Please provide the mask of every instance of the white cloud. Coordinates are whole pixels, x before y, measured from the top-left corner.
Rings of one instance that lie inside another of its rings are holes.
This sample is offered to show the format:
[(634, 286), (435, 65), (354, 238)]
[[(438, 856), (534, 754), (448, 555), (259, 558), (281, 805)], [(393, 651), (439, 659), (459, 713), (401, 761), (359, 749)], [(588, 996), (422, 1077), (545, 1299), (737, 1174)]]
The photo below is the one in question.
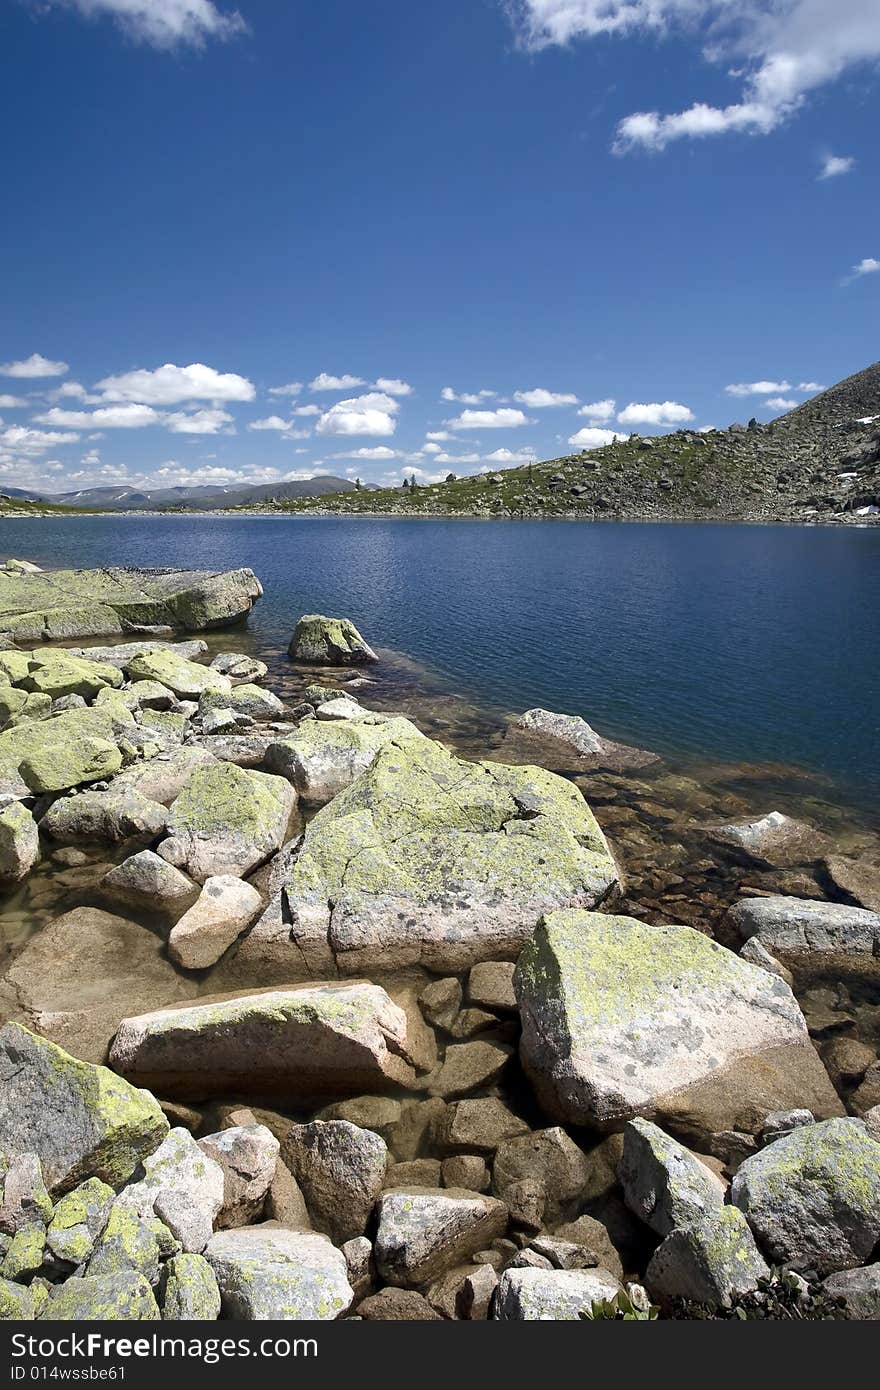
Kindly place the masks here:
[(453, 437), (447, 430), (441, 430), (439, 431), (428, 431), (426, 434), (426, 439), (430, 441), (441, 442), (448, 441)]
[(414, 388), (405, 381), (398, 379), (379, 378), (374, 384), (374, 390), (394, 396), (405, 397), (412, 394)]
[(445, 452), (435, 456), (434, 461), (436, 463), (463, 465), (472, 465), (482, 462), (481, 457), (477, 452), (457, 455), (451, 455)]
[(333, 455), (337, 458), (350, 458), (377, 461), (385, 461), (401, 457), (400, 452), (385, 446), (376, 446), (372, 447), (363, 447)]
[(303, 389), (303, 383), (296, 382), (292, 382), (287, 384), (269, 389), (268, 394), (274, 396), (281, 396), (294, 397), (300, 394)]
[(504, 447), (496, 450), (484, 456), (487, 463), (514, 465), (529, 463), (535, 461), (535, 454), (531, 449), (516, 452)]
[(256, 420), (249, 423), (247, 427), (249, 431), (268, 431), (287, 432), (291, 427), (291, 422), (276, 415)]
[(390, 487), (400, 486), (405, 479), (409, 481), (414, 475), (418, 483), (428, 485), (444, 481), (446, 472), (430, 472), (416, 466), (409, 466), (396, 472), (385, 473), (380, 480), (383, 484)]
[(689, 407), (673, 401), (645, 403), (630, 402), (617, 416), (618, 423), (628, 425), (640, 425), (663, 426), (685, 423), (694, 420), (695, 416)]
[(93, 411), (75, 411), (54, 407), (35, 418), (36, 423), (75, 429), (116, 429), (141, 428), (160, 423), (164, 417), (150, 406), (138, 404), (125, 404), (100, 408)]
[(858, 264), (852, 267), (852, 273), (850, 279), (856, 279), (880, 271), (880, 260), (873, 257), (865, 257)]
[(709, 61), (726, 64), (730, 75), (742, 81), (741, 99), (720, 107), (697, 101), (685, 110), (669, 114), (646, 110), (627, 116), (618, 126), (615, 148), (619, 153), (635, 147), (656, 151), (681, 138), (700, 138), (730, 132), (767, 135), (801, 108), (809, 94), (855, 67), (880, 59), (880, 6), (873, 0), (736, 0), (509, 0), (523, 45), (535, 49), (603, 36), (625, 37), (640, 34), (661, 38), (674, 29), (685, 29), (705, 37), (703, 54)]
[[(793, 389), (788, 381), (757, 380), (749, 383), (736, 383), (725, 386), (725, 393), (735, 397), (747, 397), (757, 395), (770, 395), (783, 393)], [(807, 389), (805, 386), (797, 389)]]
[(529, 390), (514, 392), (514, 400), (532, 409), (567, 406), (573, 406), (578, 404), (578, 397), (572, 394), (556, 393), (543, 388), (537, 388)]
[(484, 389), (476, 392), (466, 393), (457, 393), (452, 387), (444, 387), (441, 392), (441, 400), (448, 403), (459, 403), (467, 405), (479, 405), (484, 401), (495, 398), (496, 392)]
[(464, 409), (458, 417), (445, 421), (451, 430), (510, 428), (517, 428), (533, 423), (521, 410), (510, 408), (501, 408), (494, 410), (480, 410)]
[(421, 452), (425, 454), (442, 454), (444, 451), (442, 445), (438, 443), (429, 441), (422, 446)]
[(567, 439), (570, 445), (587, 449), (602, 447), (624, 438), (626, 436), (612, 430), (595, 427), (585, 427)]
[(811, 394), (821, 392), (827, 389), (824, 385), (816, 382), (800, 382), (796, 389), (800, 392)]
[(160, 49), (170, 49), (185, 45), (201, 48), (207, 39), (227, 40), (247, 31), (247, 25), (237, 10), (222, 10), (211, 0), (48, 0), (75, 9), (88, 18), (112, 17), (128, 37)]
[(851, 157), (841, 157), (830, 154), (823, 158), (821, 170), (818, 176), (819, 182), (850, 173), (855, 164), (855, 159)]
[(596, 422), (607, 421), (613, 418), (616, 407), (616, 401), (612, 398), (607, 398), (583, 406), (578, 412), (579, 415)]
[(309, 388), (312, 392), (335, 391), (352, 389), (367, 385), (363, 379), (351, 375), (335, 376), (322, 372), (317, 375), (309, 384)]
[(80, 441), (77, 433), (35, 430), (24, 426), (10, 426), (0, 431), (0, 451), (6, 450), (20, 453), (26, 456), (37, 456), (56, 446)]
[(796, 407), (799, 403), (794, 399), (787, 398), (781, 397), (771, 397), (766, 402), (766, 407), (783, 412), (788, 411)]
[(246, 402), (255, 399), (256, 391), (252, 382), (234, 373), (222, 373), (201, 363), (194, 363), (184, 367), (168, 363), (154, 370), (141, 369), (102, 379), (96, 387), (107, 402), (140, 402), (156, 406), (181, 404), (192, 400), (205, 400), (215, 403)]
[(10, 362), (0, 365), (0, 375), (23, 379), (53, 377), (64, 375), (69, 369), (68, 364), (61, 361), (53, 361), (37, 353), (33, 353), (28, 358)]
[(178, 412), (166, 415), (164, 419), (169, 430), (174, 433), (185, 434), (213, 435), (221, 432), (226, 433), (235, 432), (224, 428), (231, 424), (232, 416), (220, 408), (204, 408), (191, 412)]
[(14, 409), (28, 406), (30, 403), (27, 399), (8, 394), (0, 394), (0, 409)]
[(316, 432), (320, 435), (351, 436), (363, 435), (377, 437), (386, 437), (394, 434), (396, 427), (395, 415), (400, 409), (398, 401), (385, 393), (373, 392), (338, 402), (321, 416), (316, 426)]
[(293, 414), (298, 417), (311, 417), (318, 416), (323, 413), (321, 407), (315, 404), (307, 404), (295, 408)]

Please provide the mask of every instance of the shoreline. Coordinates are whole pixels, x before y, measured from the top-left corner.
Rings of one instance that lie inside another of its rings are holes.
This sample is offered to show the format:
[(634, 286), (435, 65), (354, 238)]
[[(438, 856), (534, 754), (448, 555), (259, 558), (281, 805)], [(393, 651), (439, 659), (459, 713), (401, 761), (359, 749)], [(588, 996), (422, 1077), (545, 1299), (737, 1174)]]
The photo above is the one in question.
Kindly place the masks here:
[(437, 512), (410, 514), (398, 511), (344, 511), (316, 508), (307, 511), (248, 509), (174, 511), (122, 510), (101, 510), (60, 513), (0, 513), (0, 520), (77, 520), (94, 517), (168, 519), (254, 519), (258, 518), (435, 521), (523, 522), (543, 521), (614, 525), (796, 526), (805, 528), (834, 527), (846, 529), (869, 530), (880, 527), (880, 517), (850, 517), (839, 513), (828, 517), (694, 515), (690, 514), (656, 516), (636, 513), (622, 515), (567, 513), (550, 513), (490, 515), (480, 512)]

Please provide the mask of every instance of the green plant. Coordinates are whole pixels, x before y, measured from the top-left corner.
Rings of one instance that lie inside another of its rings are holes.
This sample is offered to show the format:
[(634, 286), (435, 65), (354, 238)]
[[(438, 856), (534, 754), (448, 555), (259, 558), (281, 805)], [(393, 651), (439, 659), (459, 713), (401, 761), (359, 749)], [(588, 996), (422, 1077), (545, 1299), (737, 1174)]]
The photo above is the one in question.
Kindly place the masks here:
[(594, 1301), (590, 1308), (581, 1311), (580, 1318), (584, 1320), (657, 1320), (659, 1316), (659, 1309), (650, 1303), (644, 1290), (637, 1286), (630, 1286), (629, 1291), (620, 1291), (611, 1298)]

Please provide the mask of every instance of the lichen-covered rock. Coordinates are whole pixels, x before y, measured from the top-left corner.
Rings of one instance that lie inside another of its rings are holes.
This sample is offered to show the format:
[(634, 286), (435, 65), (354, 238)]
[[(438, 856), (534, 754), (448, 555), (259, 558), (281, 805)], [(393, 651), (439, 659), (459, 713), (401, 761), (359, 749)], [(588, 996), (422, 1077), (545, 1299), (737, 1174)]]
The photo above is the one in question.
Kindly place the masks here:
[(131, 788), (116, 789), (112, 787), (107, 790), (92, 790), (59, 799), (50, 807), (40, 824), (42, 830), (54, 839), (69, 843), (96, 841), (116, 842), (135, 836), (156, 836), (164, 831), (167, 819), (165, 808)]
[(217, 760), (211, 751), (201, 746), (194, 744), (168, 750), (148, 760), (127, 768), (114, 779), (112, 784), (114, 789), (133, 788), (146, 797), (165, 806), (170, 806), (182, 792), (196, 769), (216, 764)]
[(85, 1268), (86, 1276), (116, 1276), (129, 1270), (141, 1274), (152, 1287), (158, 1282), (162, 1255), (180, 1247), (173, 1244), (173, 1238), (162, 1222), (152, 1215), (142, 1216), (133, 1208), (117, 1200), (111, 1207), (107, 1220)]
[(227, 1319), (264, 1320), (335, 1320), (346, 1312), (353, 1300), (353, 1291), (348, 1281), (345, 1257), (321, 1234), (288, 1230), (271, 1221), (263, 1224), (218, 1232), (212, 1238), (206, 1250), (206, 1258), (214, 1270), (220, 1292), (223, 1317)]
[(228, 696), (232, 689), (231, 680), (219, 672), (199, 663), (190, 661), (167, 649), (156, 648), (136, 655), (128, 664), (128, 674), (133, 683), (143, 680), (156, 681), (172, 691), (180, 699), (197, 699), (208, 691), (221, 692)]
[[(112, 776), (122, 765), (122, 755), (117, 745), (120, 729), (126, 726), (118, 711), (110, 711), (106, 705), (63, 712), (43, 721), (21, 723), (0, 733), (0, 776), (20, 775), (29, 790), (36, 793), (57, 792)], [(125, 710), (133, 729), (134, 717)]]
[(662, 1237), (674, 1229), (697, 1222), (724, 1205), (725, 1186), (715, 1173), (651, 1122), (637, 1118), (627, 1123), (624, 1132), (623, 1156), (618, 1171), (626, 1203), (635, 1214)]
[(70, 1279), (54, 1291), (41, 1310), (39, 1317), (44, 1320), (122, 1321), (159, 1320), (160, 1314), (150, 1285), (143, 1275), (132, 1268), (117, 1272)]
[(86, 659), (62, 650), (35, 651), (30, 654), (28, 673), (20, 683), (27, 690), (48, 695), (52, 700), (69, 695), (79, 695), (90, 701), (103, 689), (122, 686), (122, 674), (115, 666)]
[(123, 1020), (111, 1050), (111, 1064), (120, 1072), (160, 1091), (164, 1096), (196, 1099), (225, 1094), (272, 1094), (313, 1099), (414, 1085), (416, 1071), (408, 1061), (406, 1017), (381, 987), (364, 983), (325, 985), (265, 993), (147, 1014)]
[(0, 1321), (16, 1321), (31, 1320), (35, 1317), (33, 1296), (30, 1290), (12, 1281), (0, 1277)]
[(42, 1268), (45, 1252), (46, 1232), (44, 1227), (31, 1227), (17, 1231), (0, 1262), (0, 1277), (19, 1282), (29, 1282)]
[(357, 721), (339, 721), (329, 724), (312, 720), (304, 722), (294, 733), (271, 742), (265, 753), (266, 768), (286, 778), (296, 787), (299, 798), (308, 806), (324, 806), (352, 783), (357, 776), (371, 766), (382, 749), (392, 746), (403, 746), (408, 742), (425, 738), (416, 726), (404, 717), (373, 714)]
[(854, 976), (869, 981), (880, 981), (880, 912), (842, 904), (784, 896), (740, 900), (728, 912), (726, 921), (745, 942), (758, 942), (770, 955), (801, 975)]
[(229, 677), (234, 684), (255, 682), (264, 678), (268, 673), (268, 668), (265, 663), (244, 653), (232, 652), (222, 652), (216, 654), (209, 663), (211, 668)]
[(30, 811), (17, 800), (0, 809), (0, 883), (7, 885), (18, 882), (27, 875), (39, 857), (40, 849), (39, 834), (36, 823)]
[(198, 1147), (221, 1168), (223, 1175), (223, 1201), (215, 1220), (216, 1228), (223, 1229), (246, 1225), (259, 1217), (274, 1177), (280, 1148), (278, 1139), (262, 1124), (235, 1125), (200, 1139)]
[(344, 618), (329, 618), (322, 615), (310, 614), (299, 618), (289, 649), (291, 659), (305, 663), (338, 666), (376, 662), (378, 658), (351, 621)]
[(567, 1270), (536, 1268), (511, 1268), (502, 1273), (495, 1296), (493, 1318), (497, 1320), (523, 1321), (530, 1320), (579, 1320), (582, 1313), (589, 1311), (595, 1303), (612, 1298), (621, 1291), (621, 1285), (613, 1275), (602, 1269), (577, 1269)]
[(91, 1175), (116, 1186), (127, 1180), (140, 1162), (159, 1146), (169, 1127), (154, 1097), (133, 1087), (104, 1067), (83, 1063), (17, 1024), (6, 1024), (0, 1031), (0, 1150), (10, 1153), (38, 1153), (48, 1188), (54, 1193), (64, 1193)]
[(187, 1253), (201, 1253), (211, 1236), (214, 1222), (224, 1202), (224, 1169), (182, 1127), (171, 1130), (157, 1150), (145, 1158), (133, 1181), (119, 1194), (118, 1205), (132, 1211), (141, 1219), (154, 1215), (166, 1225)]
[(821, 1116), (840, 1114), (843, 1110), (810, 1040), (799, 1008), (787, 984), (685, 926), (648, 926), (631, 918), (562, 910), (548, 915), (520, 957), (515, 978), (522, 1019), (521, 1059), (545, 1111), (561, 1120), (609, 1131), (640, 1115), (697, 1144), (716, 1132), (736, 1130), (756, 1135), (769, 1112), (803, 1104)]
[(378, 1204), (378, 1226), (374, 1248), (377, 1268), (381, 1277), (389, 1284), (407, 1287), (418, 1287), (430, 1283), (452, 1266), (489, 1245), (506, 1231), (508, 1212), (504, 1203), (488, 1196), (456, 1189), (413, 1188), (383, 1193)]
[(869, 1266), (841, 1271), (830, 1276), (822, 1282), (823, 1291), (832, 1298), (842, 1299), (847, 1318), (853, 1320), (880, 1320), (880, 1262)]
[(100, 1179), (90, 1178), (67, 1193), (56, 1204), (46, 1235), (47, 1250), (59, 1263), (77, 1266), (83, 1264), (91, 1255), (95, 1241), (102, 1231), (115, 1198), (114, 1190)]
[(295, 793), (285, 779), (224, 763), (214, 762), (194, 770), (186, 785), (172, 805), (168, 824), (169, 838), (158, 848), (161, 855), (201, 884), (214, 875), (231, 874), (243, 877), (281, 847), (295, 802)]
[(226, 691), (219, 691), (212, 688), (207, 689), (200, 697), (199, 708), (202, 715), (214, 710), (229, 709), (236, 715), (243, 715), (258, 721), (276, 720), (284, 715), (284, 703), (272, 692), (250, 683), (241, 683)]
[(102, 891), (108, 894), (117, 905), (177, 920), (194, 904), (199, 895), (199, 888), (184, 874), (151, 850), (143, 850), (129, 857), (106, 874), (101, 885)]
[(263, 898), (253, 886), (230, 874), (207, 877), (198, 899), (176, 923), (169, 936), (169, 954), (172, 960), (185, 969), (205, 969), (216, 963), (228, 948), (253, 921), (263, 905)]
[(2, 1198), (0, 1202), (0, 1233), (12, 1237), (24, 1230), (38, 1228), (44, 1230), (52, 1214), (52, 1203), (45, 1186), (40, 1158), (35, 1152), (13, 1152), (4, 1163)]
[(746, 1220), (737, 1208), (726, 1206), (696, 1222), (671, 1232), (654, 1253), (645, 1275), (645, 1285), (654, 1299), (684, 1298), (700, 1304), (729, 1306), (734, 1295), (753, 1292), (761, 1279), (769, 1277), (770, 1272), (756, 1245)]
[(213, 1321), (219, 1317), (221, 1300), (216, 1278), (210, 1265), (203, 1256), (193, 1253), (182, 1253), (171, 1258), (166, 1266), (162, 1319), (175, 1321), (184, 1320)]
[(304, 1195), (313, 1227), (329, 1235), (337, 1246), (364, 1234), (369, 1216), (384, 1183), (388, 1154), (384, 1140), (374, 1132), (339, 1119), (291, 1126), (282, 1149), (283, 1160), (296, 1179)]
[(564, 904), (596, 905), (618, 884), (617, 870), (599, 826), (578, 790), (567, 781), (539, 769), (460, 761), (428, 738), (382, 749), (372, 765), (309, 822), (280, 894), (243, 943), (239, 955), (275, 980), (289, 979), (291, 970), (352, 974), (420, 963), (435, 971), (464, 969), (482, 959), (515, 958), (544, 912)]
[(853, 1119), (835, 1119), (813, 1125), (801, 1126), (749, 1158), (739, 1167), (731, 1186), (731, 1199), (744, 1214), (760, 1243), (775, 1262), (815, 1271), (820, 1277), (865, 1264), (880, 1239), (880, 1145), (868, 1135), (863, 1122)]

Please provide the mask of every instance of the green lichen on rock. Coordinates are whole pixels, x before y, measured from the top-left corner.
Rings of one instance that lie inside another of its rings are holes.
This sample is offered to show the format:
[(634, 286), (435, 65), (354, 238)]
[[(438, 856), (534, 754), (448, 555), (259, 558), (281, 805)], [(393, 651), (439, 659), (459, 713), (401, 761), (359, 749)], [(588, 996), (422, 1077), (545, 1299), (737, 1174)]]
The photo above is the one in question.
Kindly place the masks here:
[(162, 1255), (178, 1252), (179, 1246), (165, 1226), (154, 1216), (143, 1217), (118, 1199), (112, 1206), (106, 1223), (87, 1265), (86, 1274), (92, 1276), (115, 1275), (131, 1270), (142, 1274), (152, 1286), (157, 1282)]
[(72, 787), (111, 776), (122, 767), (122, 756), (117, 745), (119, 736), (126, 728), (135, 728), (134, 716), (127, 710), (109, 710), (105, 705), (68, 711), (39, 722), (27, 721), (0, 733), (0, 776), (20, 775), (31, 790), (38, 793), (63, 791)]
[(294, 733), (270, 745), (266, 755), (266, 768), (291, 780), (304, 804), (323, 806), (351, 784), (355, 777), (369, 768), (381, 750), (391, 745), (401, 747), (411, 740), (425, 737), (411, 721), (400, 716), (368, 715), (364, 719), (327, 722), (311, 720), (302, 723)]
[(171, 650), (160, 648), (155, 648), (136, 655), (128, 664), (128, 675), (133, 682), (148, 680), (160, 683), (172, 691), (180, 698), (198, 698), (204, 692), (210, 690), (229, 692), (232, 685), (228, 678), (206, 666), (187, 660)]
[(150, 1285), (142, 1275), (131, 1269), (117, 1273), (70, 1279), (57, 1289), (40, 1310), (39, 1317), (44, 1320), (122, 1321), (159, 1320), (160, 1313)]
[(208, 1261), (201, 1254), (183, 1253), (174, 1257), (169, 1261), (166, 1272), (162, 1313), (165, 1320), (216, 1320), (220, 1313), (220, 1295), (215, 1275)]
[(0, 1277), (0, 1321), (14, 1321), (31, 1320), (35, 1317), (34, 1306), (34, 1300), (30, 1290), (10, 1280)]
[(43, 651), (36, 650), (30, 654), (28, 674), (19, 682), (26, 690), (47, 694), (53, 699), (76, 693), (90, 701), (103, 689), (120, 687), (123, 679), (120, 669), (106, 663), (96, 662), (59, 650)]
[(46, 1235), (47, 1245), (52, 1254), (60, 1261), (76, 1265), (83, 1263), (91, 1254), (95, 1240), (102, 1230), (115, 1196), (113, 1188), (98, 1178), (90, 1178), (60, 1198), (56, 1205)]
[(199, 883), (216, 874), (231, 873), (243, 876), (281, 847), (295, 800), (293, 790), (285, 779), (223, 762), (212, 762), (197, 767), (173, 804), (168, 827), (175, 851), (172, 858), (167, 843), (160, 852), (178, 867), (184, 867)]
[(10, 1280), (23, 1282), (28, 1280), (38, 1273), (42, 1265), (46, 1242), (46, 1232), (44, 1227), (33, 1225), (19, 1230), (15, 1235), (0, 1264), (0, 1277)]
[(344, 618), (331, 618), (314, 613), (299, 618), (289, 650), (290, 657), (305, 663), (338, 666), (375, 662), (378, 658), (351, 621)]
[(21, 802), (12, 802), (0, 810), (0, 885), (17, 882), (26, 876), (40, 855), (39, 831), (31, 813)]
[(652, 1296), (662, 1299), (683, 1298), (699, 1303), (729, 1306), (736, 1295), (753, 1292), (770, 1272), (757, 1247), (747, 1223), (737, 1207), (725, 1206), (700, 1220), (671, 1232), (654, 1253), (646, 1272), (645, 1283)]

